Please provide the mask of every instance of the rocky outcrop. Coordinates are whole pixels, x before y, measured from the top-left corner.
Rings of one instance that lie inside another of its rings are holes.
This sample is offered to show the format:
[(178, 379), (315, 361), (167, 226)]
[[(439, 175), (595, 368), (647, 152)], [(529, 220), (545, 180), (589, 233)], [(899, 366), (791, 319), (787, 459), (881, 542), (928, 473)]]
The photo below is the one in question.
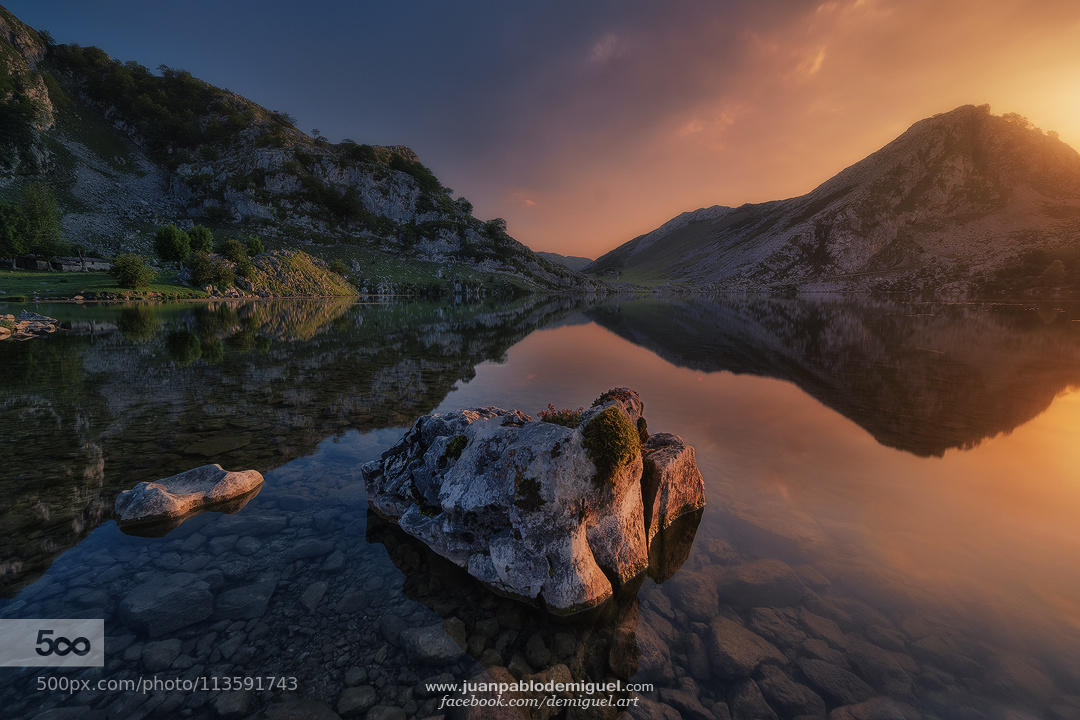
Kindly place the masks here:
[(173, 223), (186, 227), (205, 222), (234, 237), (257, 233), (278, 246), (312, 245), (353, 267), (353, 278), (370, 292), (456, 294), (461, 285), (490, 295), (513, 295), (525, 289), (578, 292), (602, 290), (602, 284), (541, 257), (509, 236), (502, 221), (483, 221), (473, 215), (471, 203), (447, 189), (410, 149), (401, 145), (373, 146), (346, 140), (338, 144), (300, 132), (288, 115), (270, 110), (229, 91), (205, 83), (180, 70), (165, 69), (158, 73), (113, 59), (97, 48), (55, 44), (0, 7), (0, 56), (11, 80), (0, 92), (6, 131), (0, 139), (0, 183), (8, 197), (28, 180), (66, 189), (60, 198), (64, 241), (76, 241), (88, 251), (111, 256), (120, 252), (153, 253), (150, 227)]
[(116, 499), (114, 509), (117, 522), (121, 527), (156, 525), (174, 526), (191, 514), (208, 508), (239, 509), (229, 505), (249, 500), (263, 484), (263, 476), (255, 470), (227, 471), (216, 464), (209, 464), (154, 482), (140, 482), (134, 488), (120, 493)]
[(694, 449), (672, 434), (648, 437), (641, 399), (630, 389), (618, 388), (603, 394), (588, 410), (549, 412), (536, 421), (520, 411), (487, 407), (421, 417), (395, 446), (363, 468), (370, 507), (489, 586), (512, 597), (538, 601), (554, 613), (569, 614), (596, 607), (649, 566), (649, 540), (679, 517), (704, 506), (704, 482), (694, 460)]
[(61, 328), (57, 319), (26, 310), (22, 310), (17, 316), (12, 314), (0, 315), (0, 340), (8, 339), (25, 340), (50, 334)]

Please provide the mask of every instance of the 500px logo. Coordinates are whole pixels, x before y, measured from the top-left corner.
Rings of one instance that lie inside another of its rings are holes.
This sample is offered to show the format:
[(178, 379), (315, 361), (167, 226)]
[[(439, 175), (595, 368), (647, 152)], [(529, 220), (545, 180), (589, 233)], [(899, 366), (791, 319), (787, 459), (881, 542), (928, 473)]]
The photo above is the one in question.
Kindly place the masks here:
[(104, 665), (104, 619), (0, 619), (0, 667), (83, 667)]
[(73, 640), (61, 636), (54, 639), (46, 636), (53, 634), (54, 630), (38, 629), (37, 646), (35, 650), (40, 656), (58, 655), (63, 656), (73, 652), (77, 655), (85, 657), (91, 650), (91, 641), (85, 637), (77, 637)]

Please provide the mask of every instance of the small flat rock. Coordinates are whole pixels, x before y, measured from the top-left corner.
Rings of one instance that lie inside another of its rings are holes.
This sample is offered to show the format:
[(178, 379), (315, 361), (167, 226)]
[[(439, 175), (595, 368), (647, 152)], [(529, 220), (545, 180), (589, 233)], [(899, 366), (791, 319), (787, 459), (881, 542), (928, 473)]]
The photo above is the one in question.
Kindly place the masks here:
[(719, 601), (714, 580), (705, 573), (692, 571), (684, 568), (662, 586), (666, 595), (689, 616), (706, 622), (715, 617), (719, 606)]
[(300, 541), (289, 550), (285, 554), (286, 559), (291, 561), (300, 560), (305, 560), (324, 557), (335, 548), (332, 542), (315, 538), (307, 538)]
[(710, 624), (708, 641), (712, 666), (715, 671), (728, 678), (748, 677), (762, 662), (773, 661), (785, 664), (786, 658), (776, 647), (760, 636), (738, 623), (723, 617), (716, 617)]
[(144, 669), (150, 672), (159, 672), (169, 668), (180, 653), (182, 644), (179, 638), (159, 641), (147, 642), (142, 648), (142, 662)]
[(359, 685), (367, 679), (367, 672), (365, 668), (355, 666), (348, 669), (344, 676), (344, 681), (347, 686), (354, 686)]
[(912, 707), (889, 698), (877, 697), (860, 703), (836, 708), (829, 715), (829, 720), (920, 720), (924, 716)]
[(679, 712), (684, 720), (714, 720), (714, 714), (704, 707), (696, 694), (686, 690), (661, 688), (659, 692), (660, 700), (664, 703), (673, 707)]
[(462, 655), (462, 650), (446, 632), (441, 624), (436, 624), (417, 628), (407, 628), (400, 633), (401, 644), (412, 661), (424, 664), (435, 664), (452, 662)]
[(873, 697), (875, 693), (869, 685), (852, 673), (842, 668), (822, 660), (802, 658), (798, 661), (798, 665), (813, 687), (822, 693), (826, 700), (835, 705), (846, 705), (860, 703)]
[(801, 644), (807, 637), (785, 610), (763, 607), (753, 608), (750, 614), (749, 623), (750, 628), (770, 641), (783, 648), (795, 647)]
[(163, 578), (155, 578), (135, 587), (121, 602), (121, 612), (131, 624), (153, 637), (169, 634), (176, 630), (207, 619), (214, 612), (214, 598), (207, 583), (191, 573), (174, 573)]
[(777, 667), (766, 665), (761, 667), (761, 676), (755, 681), (769, 705), (785, 717), (809, 716), (824, 717), (826, 710), (825, 702), (808, 687), (792, 680), (784, 671)]
[(114, 510), (118, 525), (124, 526), (178, 519), (204, 508), (223, 504), (251, 493), (263, 484), (263, 476), (255, 470), (227, 471), (216, 464), (202, 466), (155, 482), (140, 482), (134, 488), (120, 493), (115, 500)]
[(729, 703), (733, 720), (777, 720), (777, 716), (765, 699), (756, 683), (750, 679), (746, 679), (737, 685), (732, 693)]
[(248, 713), (251, 700), (251, 696), (249, 692), (245, 691), (234, 691), (232, 692), (224, 692), (218, 693), (214, 703), (214, 708), (219, 716), (227, 718), (244, 716)]
[(366, 716), (366, 720), (406, 720), (406, 714), (402, 708), (385, 705), (376, 705), (369, 710)]
[(319, 581), (311, 584), (305, 590), (301, 596), (301, 603), (309, 612), (313, 612), (318, 606), (327, 591), (328, 587), (326, 582)]
[(345, 558), (344, 554), (339, 550), (330, 554), (325, 561), (322, 567), (323, 570), (329, 572), (335, 572), (342, 569), (345, 563)]
[(802, 581), (792, 568), (782, 561), (774, 559), (765, 559), (723, 568), (717, 581), (717, 591), (721, 600), (740, 607), (785, 607), (797, 604), (806, 594), (807, 590)]
[(340, 720), (340, 716), (324, 703), (313, 699), (301, 698), (293, 698), (271, 705), (267, 708), (264, 714), (265, 720)]
[(346, 688), (339, 697), (337, 705), (337, 711), (343, 718), (357, 717), (373, 706), (374, 706), (378, 698), (375, 687), (368, 685)]
[(229, 619), (250, 619), (262, 617), (265, 613), (269, 601), (277, 585), (277, 578), (266, 578), (253, 583), (228, 590), (218, 596), (216, 604), (216, 613), (218, 617)]
[(681, 720), (681, 715), (676, 709), (669, 705), (651, 700), (647, 698), (642, 697), (637, 704), (628, 708), (630, 717), (636, 720)]

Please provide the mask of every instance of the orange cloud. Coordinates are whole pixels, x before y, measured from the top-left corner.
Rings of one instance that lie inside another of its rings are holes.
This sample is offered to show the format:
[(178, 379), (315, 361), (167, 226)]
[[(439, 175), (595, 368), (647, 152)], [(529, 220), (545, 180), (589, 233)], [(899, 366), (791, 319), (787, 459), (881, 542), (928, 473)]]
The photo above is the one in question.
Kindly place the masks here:
[[(494, 188), (473, 198), (481, 214), (506, 216), (512, 234), (536, 249), (598, 255), (684, 211), (710, 205), (764, 201), (805, 193), (835, 173), (881, 147), (918, 119), (968, 103), (990, 103), (996, 112), (1018, 112), (1080, 147), (1080, 5), (1058, 0), (1035, 5), (1021, 0), (935, 2), (931, 0), (835, 0), (814, 5), (790, 4), (782, 11), (767, 3), (732, 22), (729, 5), (681, 6), (645, 27), (620, 26), (585, 43), (576, 58), (550, 65), (522, 86), (544, 101), (509, 129), (515, 154), (499, 158), (500, 185), (530, 188), (530, 197), (543, 197), (543, 212)], [(582, 56), (597, 72), (581, 73)]]

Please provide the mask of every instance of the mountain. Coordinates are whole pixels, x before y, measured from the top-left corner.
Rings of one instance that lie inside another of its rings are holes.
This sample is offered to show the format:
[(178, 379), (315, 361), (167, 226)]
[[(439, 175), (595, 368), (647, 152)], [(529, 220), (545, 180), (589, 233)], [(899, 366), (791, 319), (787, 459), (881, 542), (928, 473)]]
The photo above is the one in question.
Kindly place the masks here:
[(536, 252), (539, 256), (557, 264), (559, 264), (576, 272), (582, 271), (594, 261), (589, 258), (577, 256), (566, 256), (552, 252)]
[(801, 197), (734, 207), (717, 206), (688, 212), (598, 258), (586, 272), (644, 284), (676, 283), (720, 289), (777, 289), (901, 291), (972, 295), (1080, 291), (1080, 156), (1053, 133), (1043, 133), (1017, 114), (995, 115), (985, 106), (966, 106), (918, 122), (891, 143)]
[(473, 216), (469, 201), (453, 195), (407, 146), (371, 146), (347, 140), (337, 144), (300, 132), (287, 114), (270, 110), (182, 71), (162, 66), (157, 74), (134, 62), (122, 63), (98, 48), (55, 44), (0, 6), (0, 199), (15, 197), (29, 180), (46, 184), (60, 201), (64, 239), (88, 252), (110, 255), (122, 250), (152, 255), (151, 234), (160, 224), (209, 225), (217, 235), (259, 234), (268, 247), (300, 247), (325, 259), (344, 259), (363, 290), (389, 292), (423, 289), (470, 295), (505, 290), (561, 290), (596, 287), (596, 282), (540, 257), (508, 235), (502, 219), (484, 222)]

